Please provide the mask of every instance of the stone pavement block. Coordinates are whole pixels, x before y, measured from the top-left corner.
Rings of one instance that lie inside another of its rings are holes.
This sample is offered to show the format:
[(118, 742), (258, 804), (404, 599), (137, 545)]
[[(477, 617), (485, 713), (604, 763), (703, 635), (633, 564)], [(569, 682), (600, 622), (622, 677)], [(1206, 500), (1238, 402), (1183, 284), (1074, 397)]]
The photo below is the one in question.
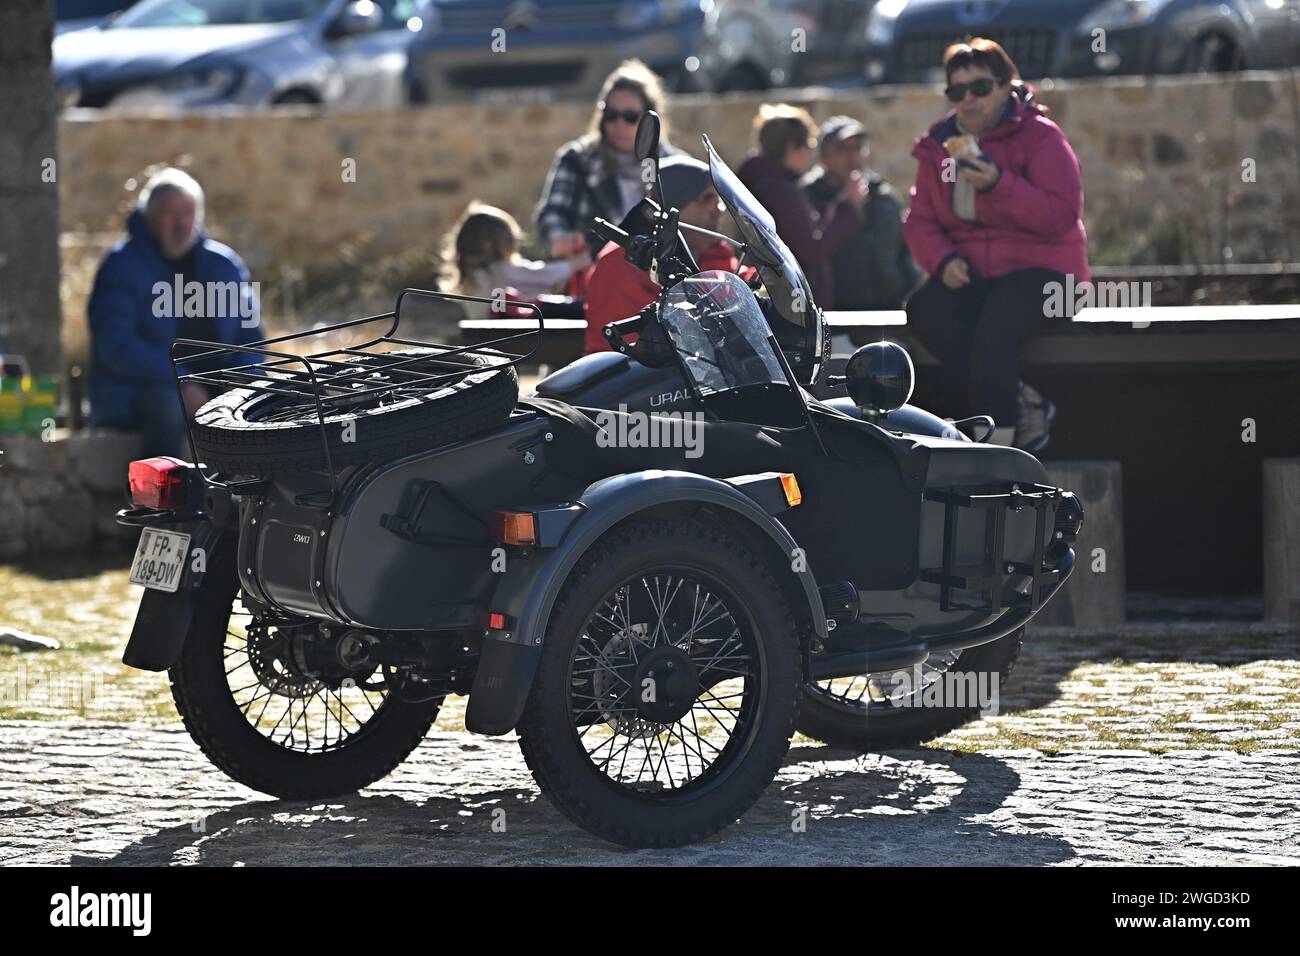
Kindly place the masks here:
[[(819, 746), (792, 747), (775, 782), (735, 826), (700, 844), (663, 851), (627, 851), (590, 836), (564, 820), (536, 790), (512, 735), (488, 740), (436, 729), (393, 774), (358, 793), (310, 803), (274, 800), (236, 784), (211, 767), (180, 730), (102, 723), (4, 721), (0, 723), (0, 760), (12, 765), (3, 804), (18, 815), (0, 815), (0, 859), (7, 864), (289, 864), (309, 866), (352, 864), (599, 865), (1030, 865), (1091, 864), (1226, 865), (1248, 862), (1278, 865), (1300, 864), (1300, 753), (1281, 749), (1244, 754), (1204, 750), (1157, 755), (1138, 750), (1071, 750), (1052, 755), (1019, 748), (960, 754), (929, 747), (863, 756)], [(89, 757), (73, 772), (49, 773), (35, 750)], [(796, 807), (807, 810), (807, 832), (791, 835), (791, 813)], [(167, 762), (145, 763), (138, 754), (159, 748), (173, 754)], [(506, 832), (493, 827), (495, 810), (505, 810)]]

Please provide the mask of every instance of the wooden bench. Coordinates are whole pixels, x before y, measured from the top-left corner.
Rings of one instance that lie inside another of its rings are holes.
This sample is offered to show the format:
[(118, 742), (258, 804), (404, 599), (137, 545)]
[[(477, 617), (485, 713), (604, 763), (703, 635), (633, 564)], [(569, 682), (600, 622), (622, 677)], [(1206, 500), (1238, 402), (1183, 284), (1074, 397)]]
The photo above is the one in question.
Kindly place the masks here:
[[(1024, 365), (1181, 365), (1191, 363), (1254, 362), (1275, 363), (1300, 362), (1300, 305), (1285, 306), (1161, 306), (1126, 308), (1087, 308), (1072, 318), (1071, 329), (1034, 338), (1021, 353)], [(935, 359), (906, 329), (905, 311), (827, 312), (827, 324), (833, 335), (846, 334), (859, 344), (884, 336), (903, 341), (919, 365), (933, 364)], [(587, 321), (580, 319), (547, 319), (539, 360), (556, 367), (581, 355)], [(457, 326), (467, 342), (477, 343), (537, 328), (533, 319), (461, 319)]]

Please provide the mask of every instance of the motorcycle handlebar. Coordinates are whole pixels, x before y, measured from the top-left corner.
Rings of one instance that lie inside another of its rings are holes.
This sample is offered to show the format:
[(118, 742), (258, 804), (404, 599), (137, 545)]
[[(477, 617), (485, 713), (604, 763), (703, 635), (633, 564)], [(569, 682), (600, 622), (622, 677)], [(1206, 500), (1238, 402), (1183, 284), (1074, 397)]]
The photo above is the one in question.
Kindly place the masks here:
[(602, 218), (596, 217), (592, 223), (592, 230), (605, 242), (614, 242), (626, 250), (630, 247), (631, 235), (622, 229)]

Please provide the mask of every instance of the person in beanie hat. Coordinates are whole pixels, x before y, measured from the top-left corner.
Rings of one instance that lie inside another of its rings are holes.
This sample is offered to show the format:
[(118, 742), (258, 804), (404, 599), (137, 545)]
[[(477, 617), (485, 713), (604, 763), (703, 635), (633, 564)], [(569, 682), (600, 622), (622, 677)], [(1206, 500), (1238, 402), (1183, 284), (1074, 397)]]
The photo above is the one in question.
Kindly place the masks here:
[[(588, 275), (585, 308), (587, 323), (584, 354), (610, 349), (602, 330), (607, 324), (634, 316), (659, 295), (660, 288), (647, 273), (627, 262), (622, 247), (610, 241), (603, 248)], [(707, 165), (688, 156), (678, 155), (664, 160), (659, 168), (665, 206), (679, 209), (679, 222), (714, 231), (719, 228), (723, 207), (712, 182)], [(730, 244), (714, 237), (683, 231), (682, 235), (702, 271), (713, 270), (738, 271), (739, 262)], [(634, 209), (622, 225), (625, 231), (644, 234), (649, 228)]]

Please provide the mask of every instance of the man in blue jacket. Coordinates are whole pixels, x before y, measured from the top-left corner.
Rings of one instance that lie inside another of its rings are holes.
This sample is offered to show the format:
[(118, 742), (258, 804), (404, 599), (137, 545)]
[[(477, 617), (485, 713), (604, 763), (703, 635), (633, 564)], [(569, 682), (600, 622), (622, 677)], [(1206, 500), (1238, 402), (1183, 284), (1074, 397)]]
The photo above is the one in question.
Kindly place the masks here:
[[(261, 339), (258, 292), (242, 259), (230, 248), (207, 237), (203, 228), (204, 198), (199, 182), (180, 170), (168, 168), (152, 176), (141, 192), (139, 204), (127, 221), (128, 238), (110, 250), (98, 269), (88, 307), (92, 349), (90, 393), (93, 425), (141, 432), (141, 455), (185, 455), (185, 421), (217, 390), (198, 383), (183, 383), (179, 402), (172, 373), (171, 346), (178, 337), (243, 345)], [(200, 371), (256, 361), (256, 357), (234, 353), (203, 361), (202, 369), (181, 367), (181, 371)]]

